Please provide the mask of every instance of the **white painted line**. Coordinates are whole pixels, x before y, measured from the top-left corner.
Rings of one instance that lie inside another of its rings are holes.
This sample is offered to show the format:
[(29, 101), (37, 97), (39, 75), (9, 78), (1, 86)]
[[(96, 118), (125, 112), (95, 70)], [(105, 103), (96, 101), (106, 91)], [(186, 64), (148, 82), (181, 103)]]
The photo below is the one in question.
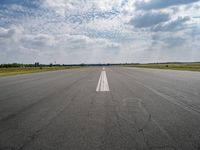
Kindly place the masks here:
[(102, 71), (100, 75), (100, 76), (96, 90), (97, 91), (99, 91), (100, 86), (102, 78)]
[(100, 76), (96, 90), (98, 92), (103, 92), (110, 91), (109, 88), (108, 82), (105, 69), (103, 66), (103, 70), (101, 72)]

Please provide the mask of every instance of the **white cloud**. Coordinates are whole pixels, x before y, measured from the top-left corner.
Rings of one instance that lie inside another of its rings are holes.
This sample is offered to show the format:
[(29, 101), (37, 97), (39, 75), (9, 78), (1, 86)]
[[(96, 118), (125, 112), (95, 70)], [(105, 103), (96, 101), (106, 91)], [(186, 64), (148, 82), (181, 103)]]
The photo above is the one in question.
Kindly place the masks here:
[(184, 30), (184, 24), (188, 22), (190, 19), (189, 17), (180, 17), (176, 18), (172, 20), (159, 24), (153, 27), (152, 30), (157, 32), (158, 31), (166, 31), (164, 32), (174, 31), (172, 32), (179, 30)]
[(169, 20), (170, 20), (170, 15), (168, 13), (156, 12), (146, 12), (148, 13), (144, 12), (146, 13), (139, 14), (130, 20), (130, 24), (134, 25), (137, 28), (141, 28), (150, 27), (156, 25), (160, 23), (165, 22)]
[(136, 3), (136, 7), (139, 9), (149, 10), (154, 9), (166, 8), (167, 7), (179, 5), (189, 4), (192, 3), (200, 1), (198, 0), (151, 0), (145, 1), (147, 0), (142, 0)]
[(56, 61), (59, 63), (91, 63), (124, 62), (147, 62), (183, 60), (188, 61), (194, 60), (195, 61), (200, 59), (198, 50), (200, 47), (199, 43), (200, 35), (199, 29), (200, 27), (200, 14), (198, 10), (200, 3), (189, 3), (189, 1), (180, 2), (164, 1), (158, 0), (154, 1), (150, 0), (145, 1), (143, 0), (101, 0), (103, 1), (95, 0), (44, 0), (35, 6), (18, 3), (13, 3), (5, 4), (0, 11), (1, 15), (0, 22), (0, 53), (1, 51), (0, 63), (5, 62), (19, 62), (21, 61), (31, 63), (38, 60), (42, 63), (48, 63)]
[(20, 41), (23, 45), (24, 46), (28, 48), (35, 48), (39, 49), (44, 47), (46, 48), (50, 48), (54, 46), (55, 46), (56, 42), (54, 37), (50, 35), (44, 34), (38, 34), (36, 35), (24, 35)]

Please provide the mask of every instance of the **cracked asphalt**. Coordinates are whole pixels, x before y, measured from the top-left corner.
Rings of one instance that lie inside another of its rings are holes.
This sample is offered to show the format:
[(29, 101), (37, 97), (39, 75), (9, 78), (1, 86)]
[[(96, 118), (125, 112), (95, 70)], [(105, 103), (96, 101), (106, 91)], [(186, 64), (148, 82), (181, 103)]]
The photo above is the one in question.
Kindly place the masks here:
[(61, 71), (50, 72), (15, 76), (11, 77), (0, 77), (0, 150), (200, 150), (200, 73), (196, 72), (133, 68), (109, 67), (105, 68), (110, 91), (108, 92), (95, 92), (98, 82), (102, 67), (90, 67), (84, 68)]

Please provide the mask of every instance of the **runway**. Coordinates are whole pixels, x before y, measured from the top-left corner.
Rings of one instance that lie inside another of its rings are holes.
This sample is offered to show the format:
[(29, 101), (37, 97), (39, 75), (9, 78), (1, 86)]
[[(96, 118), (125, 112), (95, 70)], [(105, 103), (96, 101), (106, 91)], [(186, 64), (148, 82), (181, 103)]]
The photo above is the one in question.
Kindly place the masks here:
[(47, 72), (7, 77), (0, 77), (0, 150), (200, 150), (200, 72), (179, 71), (152, 69), (148, 69), (125, 67), (85, 67), (78, 69), (72, 69), (61, 71)]

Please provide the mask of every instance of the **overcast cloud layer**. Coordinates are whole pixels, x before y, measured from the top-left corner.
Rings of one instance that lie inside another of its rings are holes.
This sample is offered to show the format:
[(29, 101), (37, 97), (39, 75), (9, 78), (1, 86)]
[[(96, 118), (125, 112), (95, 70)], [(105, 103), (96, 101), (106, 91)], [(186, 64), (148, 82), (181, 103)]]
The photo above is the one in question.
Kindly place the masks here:
[(56, 61), (58, 63), (107, 63), (130, 62), (155, 62), (178, 61), (200, 61), (200, 4), (199, 0), (30, 0), (0, 0), (0, 63), (11, 63), (15, 62), (22, 63), (33, 63), (37, 61), (41, 63), (51, 63)]

